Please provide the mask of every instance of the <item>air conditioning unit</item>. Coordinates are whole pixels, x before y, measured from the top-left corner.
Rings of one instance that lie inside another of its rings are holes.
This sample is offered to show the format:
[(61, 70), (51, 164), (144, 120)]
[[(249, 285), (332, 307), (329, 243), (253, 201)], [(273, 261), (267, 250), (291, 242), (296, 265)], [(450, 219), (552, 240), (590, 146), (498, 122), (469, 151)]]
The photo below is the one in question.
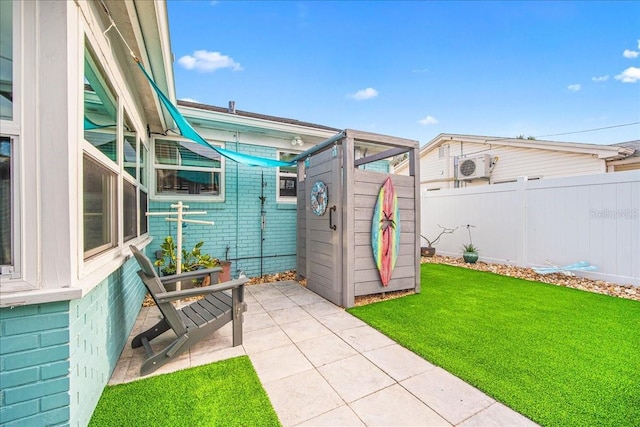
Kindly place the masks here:
[(491, 156), (487, 154), (459, 159), (457, 169), (457, 178), (460, 180), (470, 180), (482, 178), (488, 178), (490, 174), (491, 162)]

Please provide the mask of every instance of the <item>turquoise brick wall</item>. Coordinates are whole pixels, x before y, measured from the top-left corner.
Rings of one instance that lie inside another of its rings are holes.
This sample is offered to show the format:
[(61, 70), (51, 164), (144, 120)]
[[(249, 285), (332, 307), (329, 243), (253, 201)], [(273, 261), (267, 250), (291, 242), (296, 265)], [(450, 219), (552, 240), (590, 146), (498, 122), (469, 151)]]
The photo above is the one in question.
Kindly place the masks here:
[(104, 388), (110, 377), (129, 336), (141, 307), (146, 291), (137, 274), (137, 264), (132, 257), (120, 268), (109, 276), (82, 299), (71, 301), (69, 311), (70, 325), (69, 329), (70, 339), (70, 405), (71, 411), (70, 426), (83, 426), (87, 425)]
[[(204, 241), (203, 251), (221, 259), (225, 258), (227, 245), (229, 249), (228, 254), (229, 259), (246, 258), (233, 261), (232, 272), (234, 276), (241, 270), (249, 277), (258, 276), (260, 271), (260, 233), (261, 227), (260, 206), (261, 185), (263, 173), (266, 185), (264, 189), (266, 225), (263, 237), (264, 241), (262, 270), (264, 274), (296, 269), (296, 217), (295, 204), (276, 203), (276, 168), (251, 167), (227, 160), (225, 172), (225, 202), (192, 202), (186, 196), (181, 200), (193, 210), (203, 210), (209, 213), (205, 216), (192, 216), (193, 219), (209, 220), (216, 222), (214, 226), (189, 224), (183, 227), (183, 247), (191, 249), (200, 239)], [(153, 258), (153, 253), (160, 248), (161, 241), (168, 235), (176, 236), (176, 223), (166, 222), (163, 217), (151, 216), (149, 221), (150, 233), (155, 239), (147, 251)], [(229, 149), (267, 158), (276, 158), (276, 149), (246, 144), (228, 144)], [(167, 211), (176, 200), (172, 202), (150, 201), (150, 211)]]
[(389, 173), (390, 168), (390, 164), (389, 161), (385, 160), (381, 160), (369, 163), (368, 163), (361, 165), (358, 167), (359, 169), (372, 171), (385, 173)]
[(58, 302), (54, 303), (0, 309), (0, 425), (5, 426), (67, 425), (70, 419), (69, 398), (69, 302)]

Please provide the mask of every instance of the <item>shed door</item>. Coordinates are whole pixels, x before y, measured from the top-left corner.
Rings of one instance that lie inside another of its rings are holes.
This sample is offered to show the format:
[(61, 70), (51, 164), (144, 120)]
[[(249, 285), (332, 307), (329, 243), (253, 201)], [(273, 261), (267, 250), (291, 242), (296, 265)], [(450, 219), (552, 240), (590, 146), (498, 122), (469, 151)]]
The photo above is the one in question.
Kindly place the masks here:
[[(306, 269), (307, 287), (337, 305), (342, 305), (342, 213), (341, 150), (338, 145), (314, 155), (309, 159), (309, 165), (306, 170), (305, 186), (306, 242)], [(321, 181), (327, 189), (327, 197), (326, 210), (320, 215), (313, 212), (312, 201), (314, 185)]]

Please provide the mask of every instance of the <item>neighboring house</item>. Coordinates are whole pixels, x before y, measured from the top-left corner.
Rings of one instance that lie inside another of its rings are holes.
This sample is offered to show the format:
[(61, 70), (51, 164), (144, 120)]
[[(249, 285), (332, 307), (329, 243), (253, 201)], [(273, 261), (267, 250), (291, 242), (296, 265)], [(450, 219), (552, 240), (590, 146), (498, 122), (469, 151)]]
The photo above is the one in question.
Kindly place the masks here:
[[(421, 163), (421, 185), (424, 190), (433, 190), (515, 182), (519, 176), (524, 176), (533, 179), (603, 173), (613, 170), (617, 170), (624, 165), (630, 165), (634, 149), (621, 145), (600, 145), (523, 139), (476, 136), (452, 134), (440, 134), (424, 146), (420, 151)], [(396, 166), (395, 171), (400, 174), (407, 174), (409, 163), (405, 160)], [(633, 164), (638, 167), (640, 159), (634, 159)]]

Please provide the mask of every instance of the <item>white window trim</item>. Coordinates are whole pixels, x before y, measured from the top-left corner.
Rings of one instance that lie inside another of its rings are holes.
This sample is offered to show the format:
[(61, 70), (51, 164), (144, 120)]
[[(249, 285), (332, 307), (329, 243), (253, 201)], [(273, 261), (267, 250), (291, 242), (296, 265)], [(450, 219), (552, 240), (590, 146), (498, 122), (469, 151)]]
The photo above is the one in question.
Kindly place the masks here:
[[(147, 175), (149, 171), (149, 146), (139, 131), (142, 127), (136, 116), (131, 114), (135, 109), (130, 107), (127, 96), (119, 85), (114, 84), (114, 77), (108, 67), (104, 67), (98, 58), (93, 58), (100, 64), (101, 68), (110, 84), (117, 101), (118, 116), (116, 138), (118, 142), (117, 151), (117, 162), (111, 159), (96, 147), (84, 139), (82, 128), (84, 107), (82, 95), (79, 100), (78, 125), (81, 150), (79, 150), (78, 199), (78, 280), (77, 285), (82, 295), (90, 291), (110, 274), (122, 265), (130, 255), (129, 245), (134, 245), (141, 249), (148, 245), (151, 241), (148, 231), (140, 235), (139, 220), (137, 224), (137, 236), (130, 240), (124, 242), (122, 209), (123, 205), (123, 179), (127, 179), (136, 185), (136, 203), (139, 208), (139, 189), (144, 189), (148, 194), (148, 187), (140, 185), (140, 163), (136, 160), (138, 182), (134, 182), (132, 177), (124, 170), (123, 142), (124, 136), (123, 128), (124, 110), (129, 113), (129, 118), (136, 131), (138, 149), (144, 146), (147, 150)], [(116, 216), (117, 233), (114, 247), (86, 258), (84, 248), (84, 224), (82, 219), (84, 210), (83, 201), (83, 158), (85, 153), (115, 174), (115, 187), (117, 191), (116, 203), (113, 209)], [(89, 43), (93, 52), (97, 57), (96, 42), (86, 31), (80, 39), (79, 50), (79, 66), (84, 68), (85, 43)], [(80, 93), (84, 94), (84, 82), (79, 80)], [(84, 75), (82, 70), (79, 75)], [(147, 183), (151, 178), (147, 177)]]
[[(203, 171), (207, 168), (185, 166), (167, 165), (157, 164), (155, 160), (156, 158), (155, 152), (157, 140), (166, 140), (178, 142), (185, 142), (196, 143), (192, 141), (181, 137), (169, 136), (159, 136), (152, 139), (149, 154), (150, 158), (148, 162), (151, 191), (147, 193), (150, 200), (159, 201), (174, 201), (183, 200), (209, 202), (225, 202), (226, 193), (225, 188), (226, 162), (224, 156), (220, 155), (220, 190), (218, 196), (187, 194), (174, 194), (166, 195), (157, 193), (157, 179), (156, 168), (174, 170), (184, 170)], [(207, 142), (213, 146), (224, 148), (225, 144), (215, 141), (207, 140)]]
[(24, 266), (22, 260), (25, 259), (22, 255), (23, 251), (22, 215), (24, 211), (22, 203), (22, 196), (25, 192), (22, 183), (22, 154), (19, 136), (2, 133), (1, 136), (10, 138), (11, 148), (11, 199), (11, 204), (13, 208), (11, 215), (11, 228), (12, 234), (11, 243), (13, 262), (10, 266), (3, 267), (3, 271), (0, 271), (0, 283), (2, 286), (2, 291), (8, 291), (32, 289), (36, 286), (23, 280), (23, 276)]
[[(12, 11), (12, 42), (13, 46), (12, 59), (12, 104), (13, 112), (11, 120), (0, 119), (0, 127), (3, 136), (11, 138), (12, 152), (11, 166), (12, 172), (12, 202), (13, 206), (12, 219), (12, 250), (13, 260), (12, 271), (7, 274), (0, 274), (0, 291), (3, 295), (7, 293), (28, 290), (32, 291), (38, 288), (37, 279), (33, 273), (38, 258), (25, 256), (26, 248), (36, 248), (35, 234), (23, 229), (22, 224), (29, 224), (33, 218), (33, 213), (25, 209), (26, 197), (35, 198), (33, 192), (28, 193), (26, 189), (25, 168), (25, 149), (21, 126), (22, 118), (21, 114), (24, 93), (22, 89), (22, 62), (24, 61), (22, 31), (23, 2), (14, 1)], [(24, 217), (28, 215), (30, 220)]]
[[(297, 196), (280, 196), (280, 176), (290, 176), (298, 179), (297, 172), (290, 173), (288, 172), (281, 172), (280, 167), (278, 167), (276, 171), (275, 185), (276, 191), (276, 202), (286, 204), (293, 204), (297, 203)], [(302, 152), (298, 151), (292, 150), (286, 150), (278, 149), (276, 153), (277, 159), (280, 160), (281, 158), (281, 154), (286, 153), (298, 154)], [(299, 185), (299, 182), (296, 184)]]

